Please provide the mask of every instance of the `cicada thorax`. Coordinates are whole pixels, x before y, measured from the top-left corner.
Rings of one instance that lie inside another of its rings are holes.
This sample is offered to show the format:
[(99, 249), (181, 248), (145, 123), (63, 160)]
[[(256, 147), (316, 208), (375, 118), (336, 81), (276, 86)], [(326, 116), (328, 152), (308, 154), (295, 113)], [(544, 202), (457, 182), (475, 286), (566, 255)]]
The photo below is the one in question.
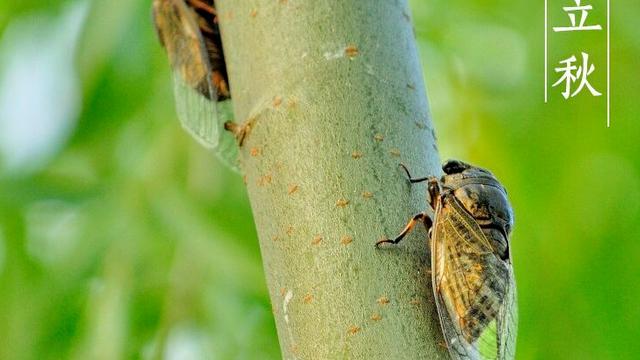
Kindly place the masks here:
[(464, 209), (478, 224), (489, 241), (494, 252), (499, 255), (502, 260), (509, 260), (509, 239), (513, 225), (513, 211), (507, 197), (506, 191), (492, 173), (484, 169), (458, 161), (447, 161), (443, 167), (444, 175), (441, 181), (443, 188), (449, 190), (454, 198), (462, 205)]

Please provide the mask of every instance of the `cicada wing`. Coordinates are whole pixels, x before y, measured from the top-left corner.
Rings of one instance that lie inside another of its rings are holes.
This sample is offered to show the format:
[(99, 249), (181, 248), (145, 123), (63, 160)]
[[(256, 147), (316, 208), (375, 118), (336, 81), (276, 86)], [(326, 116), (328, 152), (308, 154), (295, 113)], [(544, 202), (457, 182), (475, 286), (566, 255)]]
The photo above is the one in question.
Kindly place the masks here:
[(511, 281), (508, 284), (507, 294), (505, 298), (504, 305), (501, 309), (498, 320), (498, 327), (503, 330), (499, 333), (500, 340), (500, 359), (511, 359), (515, 358), (517, 331), (518, 315), (517, 296), (515, 278), (512, 268), (510, 270), (510, 277)]
[(212, 71), (205, 41), (198, 25), (195, 12), (185, 4), (184, 0), (154, 0), (154, 19), (160, 39), (167, 52), (173, 73), (174, 93), (177, 114), (182, 127), (201, 144), (207, 148), (214, 150), (216, 155), (237, 171), (237, 149), (233, 135), (224, 131), (224, 122), (232, 120), (230, 101), (217, 102), (217, 91), (212, 82)]
[[(439, 203), (436, 210), (432, 241), (432, 272), (434, 293), (439, 317), (444, 336), (453, 359), (510, 359), (508, 352), (515, 340), (515, 330), (512, 324), (515, 318), (507, 312), (515, 314), (515, 308), (510, 308), (515, 295), (510, 293), (513, 282), (511, 265), (495, 254), (488, 240), (478, 224), (452, 195), (445, 195)], [(504, 335), (513, 328), (512, 340)]]
[(210, 100), (188, 84), (180, 72), (174, 70), (173, 74), (174, 82), (174, 92), (176, 111), (181, 124), (186, 131), (200, 143), (207, 148), (214, 149), (218, 146), (219, 140), (218, 138), (219, 132), (217, 125), (217, 107), (216, 102)]
[(217, 130), (220, 135), (218, 138), (219, 139), (218, 146), (215, 152), (216, 156), (227, 165), (236, 172), (240, 172), (238, 158), (238, 143), (234, 134), (224, 129), (225, 123), (234, 121), (232, 101), (230, 99), (222, 101), (218, 101), (216, 105), (217, 123), (216, 121)]

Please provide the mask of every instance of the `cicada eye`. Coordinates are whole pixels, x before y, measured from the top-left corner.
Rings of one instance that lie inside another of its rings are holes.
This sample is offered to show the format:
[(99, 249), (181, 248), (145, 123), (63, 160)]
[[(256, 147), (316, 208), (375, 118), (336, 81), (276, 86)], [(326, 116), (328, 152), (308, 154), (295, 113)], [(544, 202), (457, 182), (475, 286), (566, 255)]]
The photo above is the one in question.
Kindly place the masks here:
[(463, 172), (463, 171), (472, 167), (468, 164), (464, 162), (457, 160), (451, 160), (453, 159), (445, 161), (445, 162), (442, 167), (444, 173), (449, 175)]

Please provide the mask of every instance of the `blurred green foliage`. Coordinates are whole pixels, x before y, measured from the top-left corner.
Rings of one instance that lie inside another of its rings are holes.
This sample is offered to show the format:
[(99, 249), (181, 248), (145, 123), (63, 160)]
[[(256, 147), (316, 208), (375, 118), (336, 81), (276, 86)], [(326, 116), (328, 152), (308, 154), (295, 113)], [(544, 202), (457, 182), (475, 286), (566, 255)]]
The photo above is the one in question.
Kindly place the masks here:
[[(174, 111), (168, 63), (152, 29), (149, 1), (105, 0), (75, 1), (0, 1), (0, 97), (22, 96), (11, 81), (12, 57), (34, 53), (14, 51), (17, 41), (34, 47), (51, 36), (46, 27), (65, 28), (65, 19), (83, 20), (70, 46), (64, 58), (76, 71), (68, 86), (48, 94), (59, 101), (54, 108), (38, 109), (37, 89), (45, 80), (36, 76), (20, 78), (33, 98), (26, 97), (40, 118), (14, 116), (0, 121), (0, 132), (15, 126), (17, 118), (27, 139), (2, 148), (0, 183), (0, 359), (230, 358), (247, 359), (279, 358), (279, 351), (251, 213), (241, 178), (225, 168), (181, 130)], [(543, 104), (543, 3), (478, 0), (414, 0), (411, 6), (442, 157), (462, 158), (493, 170), (508, 188), (517, 216), (512, 246), (519, 291), (520, 323), (517, 359), (636, 359), (638, 352), (640, 253), (640, 144), (638, 140), (640, 31), (636, 19), (640, 14), (640, 3), (614, 4), (612, 16), (612, 128), (605, 128), (605, 99), (582, 94), (565, 102), (557, 87), (550, 90), (550, 103)], [(601, 34), (550, 36), (550, 82), (555, 82), (554, 65), (571, 54), (587, 50), (598, 68), (591, 83), (604, 92), (605, 36)], [(52, 109), (65, 108), (65, 101), (71, 105), (64, 118), (68, 126), (57, 132), (45, 130), (63, 122), (43, 123)], [(551, 22), (567, 21), (560, 8), (570, 1), (551, 0)], [(605, 24), (604, 0), (594, 0), (593, 22)], [(35, 51), (45, 63), (48, 54)], [(20, 57), (16, 64), (32, 64)], [(35, 151), (34, 144), (49, 144)]]

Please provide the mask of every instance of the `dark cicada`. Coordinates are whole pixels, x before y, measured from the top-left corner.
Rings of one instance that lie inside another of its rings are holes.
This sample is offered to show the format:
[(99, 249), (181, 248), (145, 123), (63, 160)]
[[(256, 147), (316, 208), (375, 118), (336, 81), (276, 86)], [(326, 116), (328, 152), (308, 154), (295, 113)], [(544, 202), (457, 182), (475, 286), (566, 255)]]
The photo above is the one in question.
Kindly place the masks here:
[(402, 232), (396, 238), (379, 241), (376, 245), (387, 243), (397, 244), (413, 227), (417, 222), (423, 221), (429, 230), (433, 288), (442, 330), (452, 359), (513, 359), (515, 352), (517, 325), (516, 289), (509, 244), (513, 221), (513, 212), (504, 188), (489, 171), (458, 161), (447, 161), (443, 166), (444, 176), (440, 179), (429, 177), (414, 179), (403, 166), (412, 183), (427, 181), (433, 217), (424, 212), (413, 217)]
[(235, 167), (237, 154), (237, 150), (233, 136), (224, 131), (232, 119), (232, 114), (227, 75), (215, 10), (212, 0), (153, 0), (153, 14), (155, 26), (161, 42), (167, 53), (172, 70), (174, 81), (174, 93), (179, 120), (184, 128), (197, 140), (206, 147), (214, 150), (223, 160)]

